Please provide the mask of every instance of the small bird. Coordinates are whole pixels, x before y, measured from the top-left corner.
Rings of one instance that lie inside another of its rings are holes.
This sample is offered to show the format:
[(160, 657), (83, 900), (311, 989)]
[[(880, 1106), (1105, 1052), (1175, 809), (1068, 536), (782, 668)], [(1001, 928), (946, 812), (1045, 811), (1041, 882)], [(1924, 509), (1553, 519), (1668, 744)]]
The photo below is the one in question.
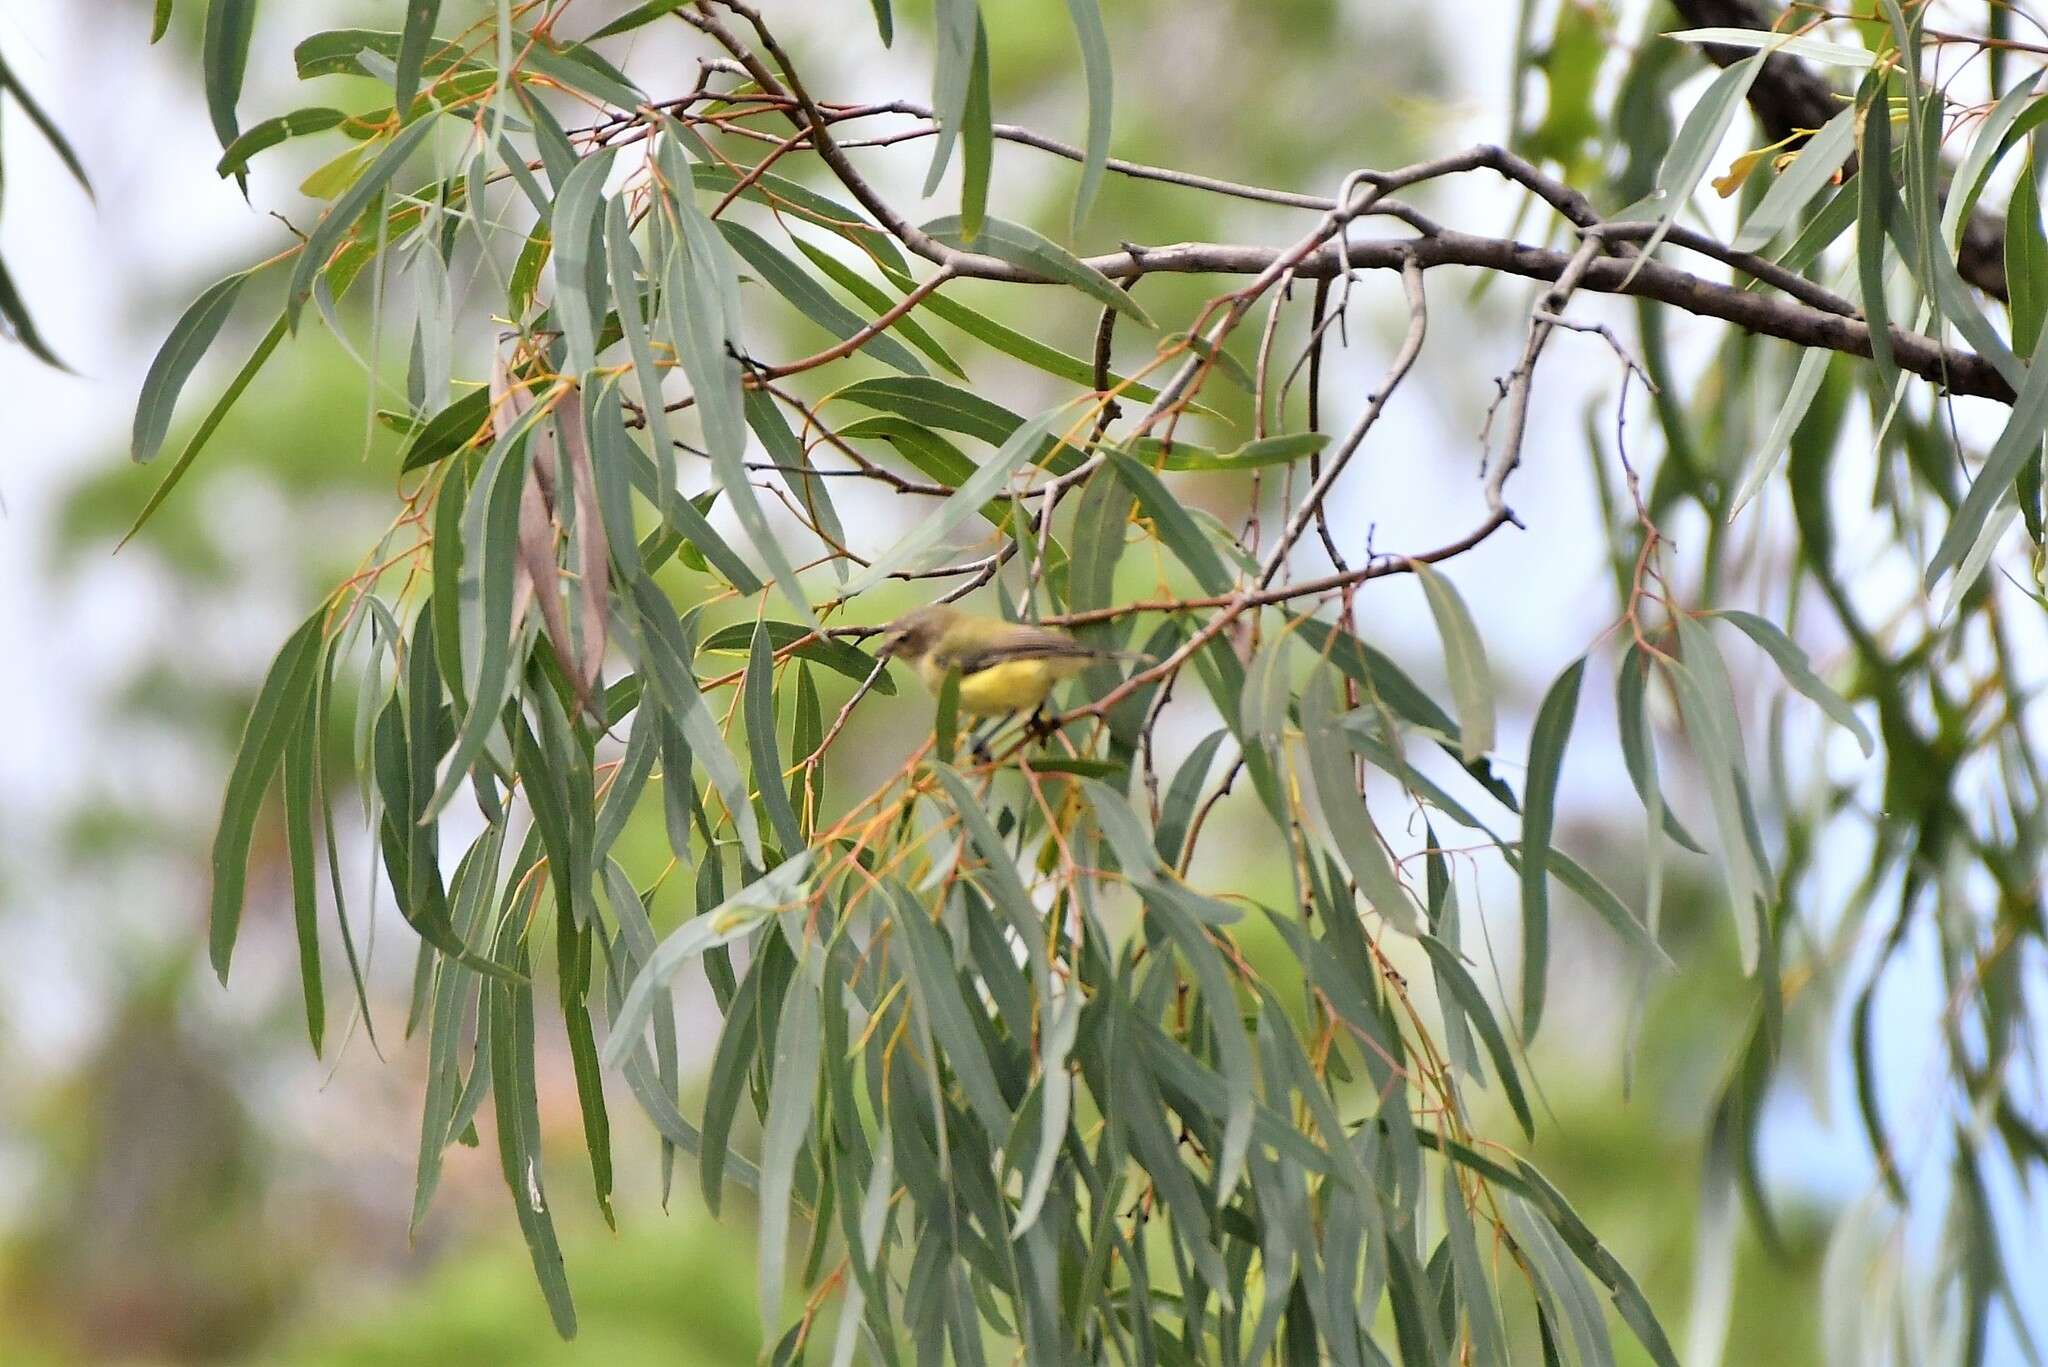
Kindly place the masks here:
[(979, 617), (945, 604), (932, 604), (908, 612), (886, 627), (878, 654), (884, 659), (900, 658), (913, 665), (928, 688), (937, 693), (949, 671), (959, 674), (958, 705), (960, 712), (983, 716), (1003, 716), (1026, 710), (1039, 711), (1055, 685), (1100, 661), (1144, 657), (1084, 644), (1062, 630)]

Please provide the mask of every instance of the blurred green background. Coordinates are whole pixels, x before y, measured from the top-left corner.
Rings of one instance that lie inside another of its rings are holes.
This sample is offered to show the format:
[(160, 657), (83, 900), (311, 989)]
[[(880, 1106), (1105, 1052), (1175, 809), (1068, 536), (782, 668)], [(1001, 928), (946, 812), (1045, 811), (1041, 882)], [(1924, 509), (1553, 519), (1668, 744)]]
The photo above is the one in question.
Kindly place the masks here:
[[(53, 342), (81, 374), (60, 376), (0, 348), (0, 391), (34, 398), (0, 415), (10, 530), (0, 594), (0, 658), (24, 662), (0, 691), (22, 741), (0, 765), (0, 987), (0, 1360), (12, 1363), (240, 1361), (289, 1364), (753, 1362), (758, 1353), (749, 1208), (736, 1192), (720, 1224), (705, 1215), (687, 1162), (664, 1211), (650, 1132), (621, 1097), (619, 1231), (577, 1199), (585, 1173), (565, 1046), (542, 1026), (542, 1116), (583, 1337), (565, 1346), (550, 1331), (491, 1150), (453, 1150), (434, 1211), (414, 1241), (407, 1234), (423, 1051), (401, 1038), (412, 955), (395, 920), (377, 925), (370, 980), (382, 1058), (350, 1015), (346, 981), (329, 980), (327, 1058), (310, 1058), (299, 1008), (279, 831), (261, 829), (244, 954), (231, 993), (212, 981), (201, 952), (207, 852), (221, 780), (256, 678), (292, 620), (357, 561), (387, 521), (396, 462), (368, 418), (362, 360), (313, 327), (274, 361), (182, 488), (135, 543), (109, 556), (156, 478), (124, 461), (126, 423), (143, 367), (178, 310), (208, 282), (285, 241), (268, 207), (305, 226), (315, 210), (293, 187), (326, 153), (290, 148), (258, 165), (250, 207), (218, 180), (195, 68), (203, 5), (182, 4), (164, 45), (147, 48), (149, 5), (23, 0), (0, 13), (0, 50), (61, 119), (96, 179), (97, 208), (67, 189), (48, 152), (9, 130), (6, 250)], [(1332, 187), (1346, 171), (1505, 136), (1509, 30), (1498, 0), (1409, 8), (1304, 0), (1104, 3), (1119, 58), (1115, 152), (1288, 188)], [(1639, 1278), (1682, 1343), (1708, 1101), (1740, 1045), (1743, 995), (1726, 924), (1702, 886), (1677, 883), (1667, 906), (1667, 942), (1681, 970), (1653, 988), (1624, 1099), (1620, 1064), (1633, 981), (1593, 918), (1568, 909), (1555, 954), (1560, 1012), (1535, 1060), (1549, 1103), (1534, 1155)], [(1820, 1242), (1839, 1190), (1797, 1180), (1778, 1190), (1786, 1247), (1770, 1259), (1743, 1236), (1729, 1361), (1812, 1361)], [(1486, 365), (1504, 369), (1514, 299), (1449, 292), (1428, 361), (1435, 397), (1399, 429), (1437, 467), (1467, 460), (1486, 386), (1461, 352), (1488, 345)], [(994, 41), (997, 115), (1076, 138), (1083, 109), (1065, 14), (1040, 0), (984, 0)], [(784, 21), (834, 97), (923, 92), (922, 6), (903, 5), (908, 32), (884, 55), (859, 0), (838, 0)], [(1273, 213), (1110, 179), (1081, 245), (1205, 238), (1279, 239), (1291, 223)], [(1597, 556), (1558, 565), (1550, 619), (1520, 624), (1497, 662), (1525, 717), (1541, 679), (1610, 615)], [(266, 4), (243, 103), (246, 121), (306, 102), (290, 81), (289, 43), (322, 24), (396, 25), (398, 5)], [(1632, 894), (1640, 826), (1615, 777), (1595, 769), (1566, 786), (1571, 844)], [(1001, 212), (1063, 232), (1072, 169), (1003, 147), (997, 183)], [(694, 53), (679, 29), (635, 40), (624, 63), (655, 91)], [(1386, 643), (1424, 678), (1436, 667), (1419, 608), (1389, 591)], [(1361, 291), (1363, 331), (1400, 322), (1378, 289)], [(563, 23), (577, 33), (625, 7), (578, 0)], [(1199, 302), (1201, 284), (1158, 283), (1159, 313)], [(1506, 194), (1463, 206), (1505, 229), (1515, 210)], [(881, 708), (858, 723), (882, 738), (908, 714)], [(225, 378), (218, 356), (187, 392), (211, 395)], [(1093, 322), (1078, 310), (1059, 338), (1079, 350)], [(975, 297), (997, 311), (1020, 303), (988, 288)], [(981, 356), (969, 368), (1000, 382), (1008, 373)], [(227, 366), (255, 339), (230, 331)]]

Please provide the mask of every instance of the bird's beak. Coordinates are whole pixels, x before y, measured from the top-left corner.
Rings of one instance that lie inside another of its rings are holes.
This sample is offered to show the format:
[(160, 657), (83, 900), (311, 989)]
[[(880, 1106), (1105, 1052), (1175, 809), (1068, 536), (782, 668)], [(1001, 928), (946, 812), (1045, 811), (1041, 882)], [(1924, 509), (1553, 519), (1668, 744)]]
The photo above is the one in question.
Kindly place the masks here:
[(888, 632), (882, 638), (881, 643), (876, 653), (878, 659), (886, 661), (895, 657), (903, 643), (904, 637), (902, 632)]

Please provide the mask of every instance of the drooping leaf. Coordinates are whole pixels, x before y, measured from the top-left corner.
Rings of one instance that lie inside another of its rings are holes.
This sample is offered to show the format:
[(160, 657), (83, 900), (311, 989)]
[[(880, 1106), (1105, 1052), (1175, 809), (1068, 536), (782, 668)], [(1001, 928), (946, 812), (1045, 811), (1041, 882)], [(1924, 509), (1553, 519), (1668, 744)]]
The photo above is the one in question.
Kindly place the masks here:
[[(718, 231), (761, 280), (813, 322), (842, 342), (867, 329), (868, 322), (839, 302), (758, 233), (737, 222), (722, 219), (717, 222)], [(868, 338), (861, 350), (908, 374), (924, 375), (924, 368), (901, 342), (884, 333)]]
[(177, 398), (189, 376), (227, 320), (237, 296), (249, 276), (240, 271), (210, 286), (185, 310), (158, 351), (145, 377), (134, 418), (130, 454), (135, 463), (146, 463), (157, 454), (167, 433)]
[[(11, 95), (80, 187), (91, 197), (93, 193), (82, 163), (59, 127), (5, 62), (4, 57), (0, 57), (0, 94)], [(156, 36), (161, 36), (161, 25), (168, 21), (168, 0), (159, 0), (160, 6)]]
[(289, 326), (295, 329), (305, 303), (311, 298), (317, 276), (327, 268), (348, 233), (434, 128), (433, 120), (419, 120), (403, 128), (345, 192), (340, 195), (315, 225), (301, 249), (288, 288), (285, 310)]
[(393, 85), (394, 106), (403, 116), (411, 108), (427, 50), (433, 39), (433, 30), (439, 14), (441, 0), (407, 0), (404, 27), (396, 61)]
[(989, 59), (986, 25), (977, 17), (972, 60), (961, 126), (962, 160), (960, 234), (970, 244), (979, 234), (985, 221), (994, 142), (992, 130)]
[(1422, 926), (1409, 891), (1401, 880), (1355, 780), (1348, 750), (1335, 736), (1330, 684), (1327, 674), (1317, 673), (1302, 692), (1301, 716), (1305, 750), (1320, 809), (1331, 834), (1337, 856), (1342, 859), (1368, 902), (1390, 926), (1408, 935), (1420, 934)]
[(659, 944), (633, 982), (616, 1014), (601, 1060), (605, 1066), (617, 1068), (631, 1052), (654, 1011), (656, 994), (667, 992), (670, 980), (686, 963), (757, 928), (766, 918), (795, 904), (805, 895), (810, 871), (810, 852), (806, 850), (788, 859), (706, 912), (701, 912)]
[(2048, 312), (2048, 235), (2043, 232), (2035, 158), (2030, 154), (2020, 169), (2006, 213), (2005, 262), (2012, 330), (2012, 348), (2019, 356), (2034, 357)]
[(1458, 1008), (1477, 1031), (1512, 1109), (1525, 1134), (1534, 1138), (1534, 1123), (1507, 1038), (1475, 981), (1455, 952), (1432, 936), (1424, 934), (1417, 937), (1429, 955), (1440, 981), (1449, 988)]
[(687, 741), (697, 762), (702, 763), (726, 806), (749, 864), (758, 868), (763, 862), (759, 831), (747, 781), (701, 693), (691, 666), (692, 653), (688, 627), (678, 618), (665, 595), (645, 576), (632, 584), (632, 599), (642, 675), (648, 682), (650, 696), (665, 711)]
[(1756, 614), (1737, 609), (1721, 609), (1713, 615), (1740, 629), (1768, 654), (1779, 669), (1787, 684), (1816, 703), (1832, 719), (1855, 736), (1866, 757), (1873, 753), (1875, 741), (1868, 728), (1844, 699), (1824, 682), (1812, 669), (1804, 652), (1774, 624)]
[(1854, 149), (1856, 125), (1853, 107), (1840, 112), (1803, 144), (1792, 163), (1776, 177), (1760, 203), (1751, 211), (1731, 244), (1736, 250), (1754, 252), (1765, 247), (1796, 220), (1802, 211), (1830, 186), (1833, 177)]
[(1556, 678), (1540, 705), (1531, 738), (1524, 798), (1520, 868), (1523, 939), (1522, 1028), (1524, 1039), (1533, 1038), (1540, 1022), (1547, 980), (1549, 937), (1548, 881), (1552, 851), (1550, 847), (1562, 764), (1574, 718), (1587, 659), (1581, 655)]
[(941, 545), (961, 524), (974, 515), (989, 498), (1004, 489), (1017, 470), (1036, 454), (1041, 440), (1053, 432), (1063, 417), (1063, 406), (1041, 414), (1020, 426), (987, 461), (932, 513), (875, 559), (841, 590), (841, 598), (850, 598), (875, 586), (897, 570), (915, 565), (924, 556)]
[(1415, 572), (1422, 585), (1443, 644), (1446, 667), (1458, 713), (1462, 757), (1470, 763), (1492, 749), (1495, 734), (1493, 683), (1485, 651), (1468, 608), (1448, 580), (1429, 564), (1416, 561)]
[(575, 1337), (577, 1323), (564, 1263), (542, 1184), (541, 1148), (535, 1075), (532, 987), (507, 981), (487, 985), (493, 1044), (490, 1062), (501, 1169), (557, 1334), (566, 1339)]
[(212, 850), (210, 957), (217, 975), (224, 984), (237, 935), (244, 898), (249, 848), (260, 805), (295, 729), (305, 726), (310, 714), (307, 706), (318, 675), (326, 613), (324, 603), (287, 639), (262, 682), (239, 744)]
[(1135, 494), (1145, 515), (1150, 518), (1159, 537), (1190, 572), (1206, 594), (1218, 595), (1228, 592), (1234, 580), (1214, 546), (1182, 504), (1151, 469), (1125, 453), (1112, 450), (1106, 453), (1123, 484)]
[(208, 0), (202, 45), (202, 66), (209, 117), (222, 148), (232, 145), (238, 133), (236, 109), (244, 79), (257, 6), (255, 0)]
[(1073, 231), (1077, 235), (1092, 206), (1105, 166), (1110, 141), (1113, 79), (1110, 47), (1096, 0), (1067, 0), (1067, 7), (1082, 54), (1088, 98), (1088, 119), (1082, 175), (1076, 194), (1072, 218)]
[(797, 973), (783, 998), (777, 1031), (763, 1141), (759, 1226), (759, 1306), (765, 1335), (780, 1321), (786, 1252), (790, 1232), (791, 1198), (797, 1161), (806, 1144), (818, 1083), (820, 1026), (818, 993), (806, 974)]

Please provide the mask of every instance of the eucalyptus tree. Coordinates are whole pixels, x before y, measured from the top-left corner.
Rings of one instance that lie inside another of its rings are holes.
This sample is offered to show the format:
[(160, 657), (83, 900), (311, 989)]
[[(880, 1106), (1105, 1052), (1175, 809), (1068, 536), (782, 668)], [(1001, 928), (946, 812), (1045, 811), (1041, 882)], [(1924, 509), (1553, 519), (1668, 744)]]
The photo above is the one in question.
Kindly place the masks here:
[[(310, 1037), (324, 1043), (323, 901), (339, 921), (354, 1005), (366, 1015), (332, 794), (359, 779), (388, 889), (419, 942), (410, 1028), (428, 1051), (414, 1219), (433, 1198), (444, 1150), (488, 1111), (513, 1208), (557, 1328), (573, 1333), (572, 1274), (552, 1216), (570, 1176), (541, 1162), (535, 1057), (542, 1017), (567, 1031), (595, 1202), (611, 1218), (613, 1104), (627, 1096), (718, 1212), (734, 1184), (755, 1194), (762, 1326), (777, 1358), (982, 1361), (999, 1340), (1030, 1361), (1613, 1361), (1619, 1332), (1660, 1364), (1676, 1354), (1637, 1282), (1515, 1145), (1537, 1129), (1525, 1048), (1546, 1018), (1554, 889), (1590, 904), (1642, 975), (1658, 974), (1666, 868), (1710, 848), (1751, 990), (1747, 1042), (1719, 1085), (1711, 1167), (1769, 1231), (1757, 1136), (1790, 1006), (1846, 1012), (1854, 1086), (1884, 1189), (1840, 1243), (1845, 1287), (1916, 1197), (1947, 1239), (1923, 1293), (1840, 1329), (1838, 1352), (1981, 1355), (1995, 1310), (2025, 1336), (1990, 1192), (2048, 1155), (2039, 1087), (2026, 1079), (2042, 938), (2040, 762), (2017, 665), (2040, 647), (2044, 371), (2031, 368), (2048, 294), (2033, 152), (2040, 48), (2014, 39), (2005, 5), (1974, 35), (1929, 28), (1926, 7), (1884, 0), (1862, 20), (1802, 12), (1777, 28), (1749, 3), (1652, 5), (1635, 32), (1596, 6), (1523, 7), (1508, 136), (1304, 194), (1115, 158), (1114, 85), (1149, 79), (1086, 0), (1069, 3), (1081, 141), (997, 119), (991, 61), (1006, 35), (972, 0), (933, 0), (930, 91), (852, 103), (816, 79), (819, 43), (897, 44), (891, 0), (798, 18), (737, 0), (403, 7), (398, 28), (310, 32), (293, 49), (298, 75), (378, 97), (240, 121), (254, 0), (210, 0), (201, 73), (228, 177), (285, 140), (321, 137), (341, 148), (305, 185), (328, 207), (274, 255), (205, 290), (167, 339), (140, 396), (133, 455), (159, 456), (186, 381), (230, 317), (260, 300), (275, 320), (167, 463), (153, 511), (296, 330), (335, 324), (345, 298), (408, 324), (404, 388), (374, 414), (404, 441), (389, 530), (284, 643), (249, 714), (213, 849), (212, 962), (229, 975), (257, 821), (280, 789)], [(1526, 749), (1502, 755), (1485, 604), (1459, 594), (1460, 558), (1507, 532), (1540, 573), (1547, 527), (1518, 514), (1536, 406), (1567, 345), (1655, 414), (1654, 434), (1588, 422), (1616, 613), (1542, 694)], [(1060, 701), (1049, 742), (964, 751), (950, 683), (899, 763), (848, 723), (895, 681), (865, 644), (914, 594), (1063, 626), (1139, 658), (1099, 663)], [(1382, 420), (1472, 275), (1528, 284), (1516, 344), (1468, 396), (1487, 416), (1460, 530), (1441, 542), (1385, 545), (1342, 514)], [(1899, 948), (1926, 925), (1945, 992), (1946, 1087), (1914, 1138), (1949, 1130), (1950, 1180), (1917, 1181), (1879, 1102), (1872, 1005)], [(1641, 896), (1621, 897), (1554, 839), (1587, 676), (1608, 691), (1643, 818)], [(1266, 226), (1252, 242), (1148, 243), (1143, 220), (1113, 224), (1114, 252), (1072, 250), (1108, 179), (1225, 198)], [(1262, 899), (1200, 873), (1212, 811), (1242, 785), (1284, 856), (1285, 882)], [(1425, 688), (1359, 629), (1378, 580), (1412, 575), (1439, 631), (1448, 686)], [(1347, 310), (1369, 289), (1406, 310), (1406, 335), (1361, 396), (1334, 392)], [(992, 170), (998, 144), (1079, 168), (1066, 224), (1015, 222)], [(1504, 982), (1457, 887), (1477, 849), (1519, 887), (1519, 964)], [(1415, 201), (1461, 178), (1504, 187), (1524, 205), (1515, 230), (1440, 222)], [(1763, 661), (1802, 699), (1769, 713), (1769, 765), (1750, 765), (1733, 675)], [(919, 222), (875, 159), (910, 142), (957, 209)], [(658, 24), (697, 44), (695, 66), (629, 77), (624, 47)], [(716, 1038), (691, 1038), (671, 991), (687, 971), (721, 1013)], [(667, 862), (635, 874), (618, 843), (636, 814), (665, 830)], [(970, 304), (974, 281), (1031, 297), (1032, 331)], [(775, 355), (771, 320), (794, 313), (831, 340), (805, 355)], [(1252, 512), (1238, 527), (1186, 501), (1194, 473)], [(1638, 302), (1628, 334), (1584, 313), (1592, 294)], [(1165, 275), (1203, 280), (1206, 303), (1167, 309)], [(1715, 341), (1688, 360), (1667, 336), (1676, 317)], [(1842, 645), (1825, 671), (1793, 640), (1793, 627)], [(1725, 165), (1750, 109), (1767, 142)], [(1712, 173), (1738, 212), (1694, 212)]]

